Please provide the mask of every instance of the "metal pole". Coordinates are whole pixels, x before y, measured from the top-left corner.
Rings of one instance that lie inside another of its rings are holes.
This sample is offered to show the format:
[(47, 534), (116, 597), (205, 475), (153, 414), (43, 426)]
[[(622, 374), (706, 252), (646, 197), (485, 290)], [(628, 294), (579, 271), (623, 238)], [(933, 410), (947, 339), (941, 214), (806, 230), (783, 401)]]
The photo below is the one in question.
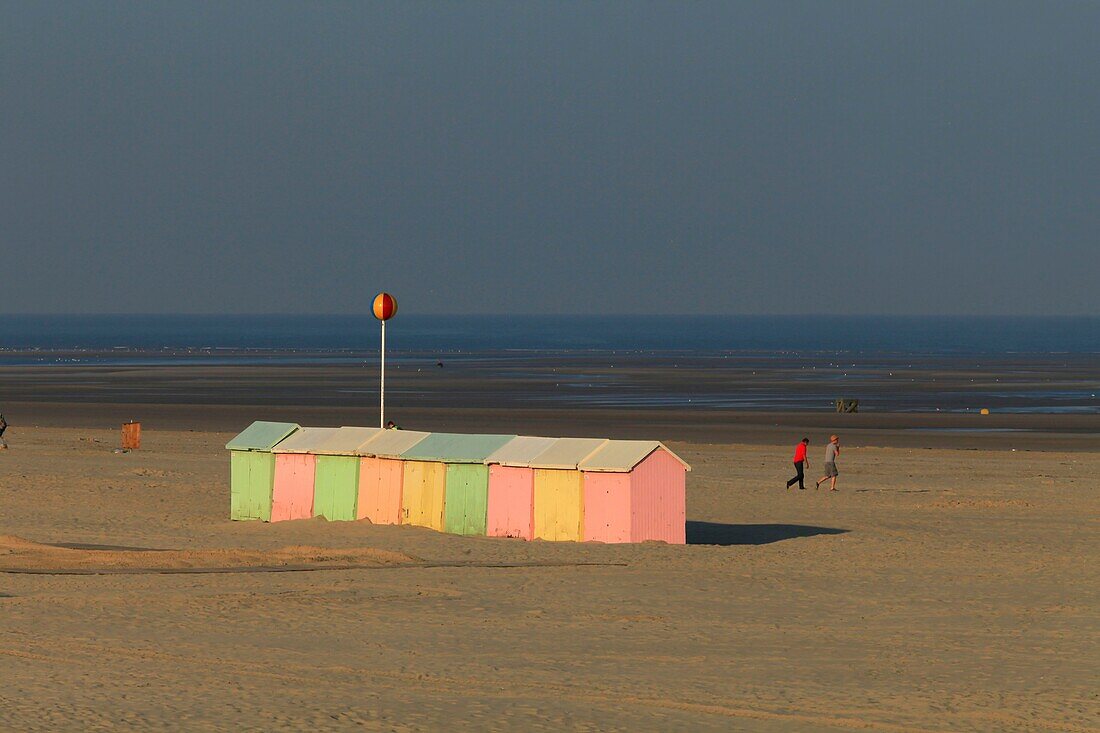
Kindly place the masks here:
[(385, 371), (385, 320), (381, 320), (381, 375), (380, 398), (380, 427), (385, 429), (384, 409)]

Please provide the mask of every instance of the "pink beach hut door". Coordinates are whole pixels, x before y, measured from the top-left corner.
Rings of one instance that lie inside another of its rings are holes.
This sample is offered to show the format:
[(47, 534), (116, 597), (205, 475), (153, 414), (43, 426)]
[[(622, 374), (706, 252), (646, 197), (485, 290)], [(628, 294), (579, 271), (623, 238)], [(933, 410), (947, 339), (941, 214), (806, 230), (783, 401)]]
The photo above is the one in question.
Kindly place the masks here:
[(533, 506), (534, 484), (534, 472), (531, 468), (491, 465), (489, 469), (489, 487), (487, 535), (498, 537), (514, 537), (532, 541), (534, 534), (534, 517)]
[(315, 467), (315, 455), (283, 453), (275, 455), (275, 470), (271, 522), (308, 518), (312, 516)]
[(632, 529), (631, 508), (631, 478), (629, 474), (584, 472), (584, 540), (611, 543), (624, 543), (631, 542)]

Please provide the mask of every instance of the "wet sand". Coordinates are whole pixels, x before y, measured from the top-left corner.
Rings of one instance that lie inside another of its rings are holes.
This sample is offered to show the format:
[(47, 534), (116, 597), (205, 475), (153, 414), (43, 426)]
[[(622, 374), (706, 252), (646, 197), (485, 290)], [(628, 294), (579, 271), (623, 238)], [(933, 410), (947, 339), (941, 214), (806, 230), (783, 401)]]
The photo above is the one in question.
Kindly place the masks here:
[[(1095, 354), (933, 356), (845, 353), (734, 353), (573, 351), (518, 351), (391, 354), (387, 364), (388, 405), (396, 409), (529, 409), (612, 410), (656, 408), (758, 412), (830, 412), (838, 398), (858, 398), (866, 413), (978, 413), (985, 407), (995, 413), (1056, 414), (1100, 417), (1100, 385)], [(328, 409), (373, 408), (377, 403), (378, 353), (332, 352), (208, 352), (135, 351), (123, 350), (102, 352), (0, 352), (0, 402), (84, 402), (136, 404), (307, 405)]]
[[(1008, 403), (1024, 393), (1091, 394), (1100, 390), (1094, 359), (1086, 356), (1004, 357), (979, 363), (928, 358), (912, 366), (915, 357), (868, 358), (862, 367), (836, 362), (837, 356), (773, 356), (522, 352), (516, 353), (400, 356), (388, 372), (387, 415), (407, 429), (666, 439), (707, 443), (785, 444), (805, 435), (817, 441), (839, 431), (852, 446), (933, 447), (990, 450), (1100, 450), (1100, 411), (1054, 414), (1000, 410), (981, 416), (979, 396), (992, 390)], [(186, 352), (6, 353), (5, 358), (41, 359), (44, 363), (0, 366), (0, 407), (14, 426), (105, 428), (133, 419), (157, 430), (237, 431), (253, 419), (285, 420), (314, 426), (377, 424), (377, 355), (359, 354), (353, 364), (347, 354), (317, 354), (317, 364), (266, 364), (264, 358), (307, 358), (301, 355), (226, 352), (217, 365), (185, 361), (210, 357)], [(747, 396), (747, 404), (770, 395), (820, 405), (822, 409), (732, 409), (720, 406), (724, 400)], [(839, 415), (829, 409), (834, 397), (861, 397), (860, 413)], [(920, 405), (940, 407), (917, 411), (885, 409), (884, 405)], [(232, 364), (234, 358), (252, 359), (258, 363)], [(47, 365), (50, 359), (86, 360)]]
[[(906, 426), (882, 416), (793, 415), (724, 425), (663, 413), (409, 413), (441, 427), (525, 425), (540, 433), (641, 434), (665, 439), (695, 467), (688, 480), (688, 546), (546, 543), (447, 536), (419, 528), (308, 520), (271, 525), (228, 522), (228, 459), (222, 447), (233, 428), (261, 415), (335, 424), (366, 416), (367, 410), (169, 406), (81, 405), (37, 402), (5, 411), (36, 419), (14, 421), (0, 466), (0, 729), (386, 730), (1100, 731), (1100, 498), (1096, 486), (1100, 455), (1089, 433), (1039, 432), (1011, 451), (1017, 433), (959, 437), (978, 450), (943, 447), (943, 433), (915, 433), (919, 445), (906, 445)], [(812, 429), (811, 474), (816, 477), (822, 434), (838, 429), (847, 437), (840, 492), (785, 490), (794, 427)], [(134, 416), (147, 424), (141, 451), (115, 455), (119, 431), (101, 427)]]
[[(1100, 451), (1100, 415), (1060, 415), (913, 413), (752, 412), (731, 410), (658, 409), (486, 408), (387, 406), (387, 415), (406, 429), (510, 434), (651, 439), (655, 437), (701, 443), (784, 444), (806, 436), (818, 443), (833, 433), (843, 434), (849, 446), (940, 448), (1001, 451), (1022, 450)], [(67, 427), (102, 428), (137, 419), (146, 429), (237, 432), (255, 419), (286, 421), (312, 426), (377, 425), (378, 406), (315, 406), (291, 404), (172, 404), (25, 402), (6, 402), (4, 410), (15, 427)]]

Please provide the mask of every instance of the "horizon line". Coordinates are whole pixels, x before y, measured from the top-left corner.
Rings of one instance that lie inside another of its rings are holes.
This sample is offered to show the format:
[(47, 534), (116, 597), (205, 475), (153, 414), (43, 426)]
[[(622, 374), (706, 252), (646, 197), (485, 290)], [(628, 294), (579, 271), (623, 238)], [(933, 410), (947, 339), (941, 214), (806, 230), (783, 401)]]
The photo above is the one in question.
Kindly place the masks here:
[[(557, 318), (804, 318), (832, 317), (837, 318), (1094, 318), (1100, 318), (1100, 313), (1047, 313), (1043, 314), (1005, 313), (844, 313), (831, 312), (791, 313), (635, 313), (631, 312), (597, 313), (499, 312), (413, 312), (402, 315), (414, 317), (454, 318), (459, 317), (499, 317), (506, 316), (522, 318), (542, 317)], [(256, 317), (361, 317), (374, 319), (369, 309), (361, 312), (303, 312), (281, 311), (219, 312), (212, 311), (196, 312), (179, 311), (167, 312), (125, 312), (113, 311), (91, 312), (53, 311), (31, 312), (0, 312), (0, 317)]]

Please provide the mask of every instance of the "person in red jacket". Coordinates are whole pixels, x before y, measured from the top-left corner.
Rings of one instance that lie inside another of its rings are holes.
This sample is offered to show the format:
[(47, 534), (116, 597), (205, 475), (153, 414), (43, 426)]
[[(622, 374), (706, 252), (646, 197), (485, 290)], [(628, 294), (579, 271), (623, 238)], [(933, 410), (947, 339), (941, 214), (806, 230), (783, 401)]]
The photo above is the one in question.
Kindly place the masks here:
[(796, 476), (790, 479), (786, 484), (788, 491), (796, 482), (801, 490), (805, 490), (804, 481), (805, 469), (809, 467), (807, 455), (807, 450), (809, 442), (809, 438), (803, 438), (796, 448), (793, 460), (796, 472)]

